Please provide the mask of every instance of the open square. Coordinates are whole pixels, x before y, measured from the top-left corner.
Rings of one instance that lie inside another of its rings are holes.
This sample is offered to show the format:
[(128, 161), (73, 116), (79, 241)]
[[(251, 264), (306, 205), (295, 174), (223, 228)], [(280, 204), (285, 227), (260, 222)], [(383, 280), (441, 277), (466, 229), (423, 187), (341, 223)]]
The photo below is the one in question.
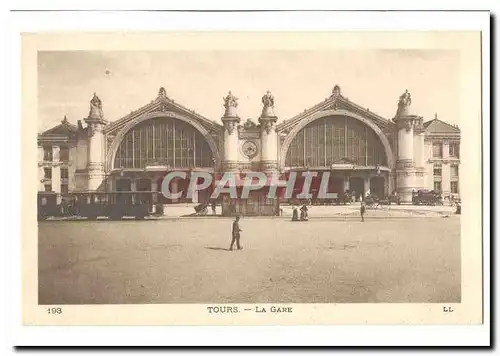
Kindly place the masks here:
[(144, 221), (80, 221), (76, 222), (48, 221), (39, 224), (39, 304), (216, 303), (371, 303), (410, 302), (455, 303), (461, 301), (460, 216), (451, 216), (447, 218), (420, 218), (368, 219), (363, 223), (356, 219), (344, 220), (312, 219), (308, 222), (294, 222), (280, 218), (243, 218), (241, 222), (243, 250), (228, 252), (232, 220), (219, 218), (180, 219)]

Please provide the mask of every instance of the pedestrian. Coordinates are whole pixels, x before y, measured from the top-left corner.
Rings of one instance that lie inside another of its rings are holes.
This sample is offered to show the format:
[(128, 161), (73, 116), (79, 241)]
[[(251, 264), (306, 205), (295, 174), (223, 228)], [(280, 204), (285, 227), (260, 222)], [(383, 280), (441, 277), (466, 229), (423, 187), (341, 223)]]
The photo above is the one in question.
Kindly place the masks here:
[(216, 215), (216, 201), (214, 200), (213, 199), (211, 203), (212, 215)]
[(308, 221), (308, 209), (306, 205), (305, 204), (301, 207), (300, 212), (301, 210), (300, 219), (302, 221)]
[(366, 209), (364, 201), (363, 203), (362, 201), (360, 209), (361, 221), (364, 222), (364, 216)]
[(299, 217), (298, 216), (298, 211), (296, 206), (293, 206), (292, 209), (292, 221), (298, 221)]
[(242, 247), (240, 244), (240, 232), (244, 231), (240, 228), (239, 223), (240, 217), (236, 216), (235, 220), (232, 225), (232, 238), (230, 247), (229, 251), (232, 251), (234, 243), (236, 242), (237, 247), (238, 251), (242, 249)]

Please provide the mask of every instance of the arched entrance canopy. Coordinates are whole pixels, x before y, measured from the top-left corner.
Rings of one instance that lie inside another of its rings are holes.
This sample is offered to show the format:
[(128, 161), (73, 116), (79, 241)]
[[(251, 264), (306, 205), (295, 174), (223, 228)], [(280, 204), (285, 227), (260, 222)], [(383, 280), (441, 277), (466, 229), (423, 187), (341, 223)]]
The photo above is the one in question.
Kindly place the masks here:
[(394, 159), (390, 143), (380, 128), (369, 120), (357, 114), (343, 110), (327, 110), (312, 115), (301, 120), (291, 131), (283, 143), (280, 158), (280, 163), (282, 167), (300, 166), (327, 167), (335, 162), (345, 158), (362, 166), (383, 166), (392, 169), (394, 165)]
[(173, 169), (214, 168), (220, 164), (220, 154), (215, 142), (206, 129), (195, 120), (173, 112), (152, 112), (140, 116), (126, 125), (113, 140), (107, 155), (107, 171), (123, 167), (127, 169), (144, 169), (148, 164), (156, 162), (161, 165), (167, 165)]

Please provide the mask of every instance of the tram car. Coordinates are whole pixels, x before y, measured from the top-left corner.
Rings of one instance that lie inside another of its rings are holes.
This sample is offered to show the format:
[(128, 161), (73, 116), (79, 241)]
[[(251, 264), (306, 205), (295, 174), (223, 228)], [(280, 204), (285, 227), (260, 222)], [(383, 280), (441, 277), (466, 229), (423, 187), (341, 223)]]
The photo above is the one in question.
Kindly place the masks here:
[(78, 216), (85, 217), (90, 220), (95, 220), (99, 217), (107, 217), (113, 220), (118, 220), (124, 217), (133, 217), (137, 219), (143, 219), (151, 214), (153, 202), (152, 196), (152, 192), (93, 192), (89, 193), (73, 193)]
[(38, 192), (37, 203), (37, 220), (45, 220), (49, 217), (56, 217), (61, 216), (61, 208), (59, 203), (58, 205), (58, 194), (54, 192)]
[(143, 219), (151, 214), (153, 203), (153, 192), (93, 192), (73, 193), (63, 196), (54, 192), (38, 192), (38, 220), (45, 220), (50, 217), (74, 216), (86, 218), (90, 220), (95, 220), (99, 217), (106, 217), (110, 219), (117, 220), (126, 217), (133, 217), (137, 219)]

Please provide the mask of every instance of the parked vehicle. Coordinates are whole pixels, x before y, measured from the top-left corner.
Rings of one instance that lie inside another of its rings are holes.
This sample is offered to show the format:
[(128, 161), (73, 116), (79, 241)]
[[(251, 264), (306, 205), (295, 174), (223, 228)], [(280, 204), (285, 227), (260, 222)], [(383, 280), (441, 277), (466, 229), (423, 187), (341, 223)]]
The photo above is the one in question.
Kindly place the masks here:
[(123, 217), (134, 217), (137, 219), (143, 219), (151, 214), (152, 206), (152, 196), (153, 192), (93, 192), (73, 193), (63, 196), (54, 192), (38, 192), (38, 220), (44, 220), (50, 217), (73, 216), (85, 217), (90, 220), (95, 220), (99, 217), (107, 217), (111, 219), (120, 219)]
[(38, 192), (37, 203), (37, 220), (45, 220), (49, 217), (56, 217), (61, 216), (61, 208), (58, 202), (58, 194), (54, 192)]
[(440, 193), (432, 190), (431, 191), (427, 190), (419, 190), (413, 193), (412, 202), (415, 205), (443, 205), (443, 201), (442, 197)]
[(194, 207), (195, 213), (195, 215), (202, 216), (207, 215), (208, 211), (208, 204), (206, 203), (203, 203), (199, 204)]
[(94, 221), (98, 217), (107, 217), (111, 219), (116, 220), (126, 217), (134, 217), (137, 219), (143, 219), (147, 216), (149, 216), (152, 209), (152, 192), (107, 192), (103, 193), (97, 192), (92, 192), (88, 193), (76, 193), (74, 194), (78, 208), (78, 215)]
[(367, 208), (376, 208), (380, 205), (380, 200), (378, 197), (370, 195), (367, 195), (364, 200), (364, 202)]

